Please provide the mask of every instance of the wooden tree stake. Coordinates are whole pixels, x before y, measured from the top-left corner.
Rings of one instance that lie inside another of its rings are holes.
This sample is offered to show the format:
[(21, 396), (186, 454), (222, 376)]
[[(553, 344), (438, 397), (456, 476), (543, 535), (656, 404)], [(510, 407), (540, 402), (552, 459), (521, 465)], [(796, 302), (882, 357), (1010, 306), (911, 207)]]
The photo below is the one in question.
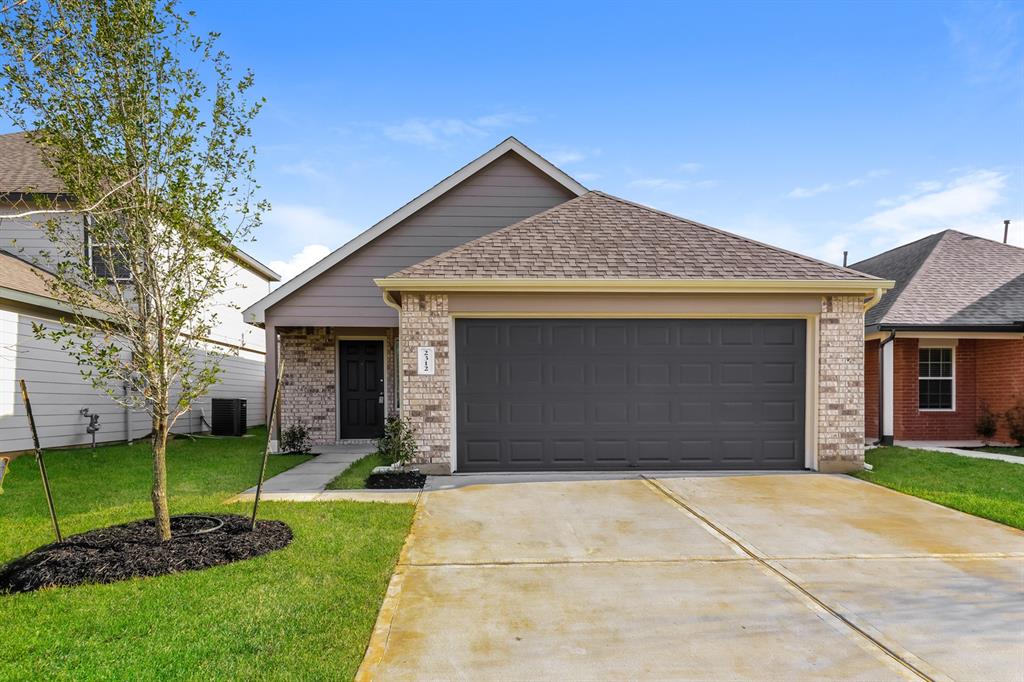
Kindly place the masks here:
[(57, 543), (64, 541), (60, 530), (46, 470), (42, 451), (39, 440), (25, 380), (20, 378), (20, 386), (22, 397), (25, 407), (33, 441), (35, 455), (38, 465), (42, 482)]
[(277, 414), (284, 368), (284, 359), (281, 357), (270, 413), (267, 419), (267, 436), (255, 494), (251, 520), (250, 530), (255, 531), (258, 506), (260, 500), (265, 473), (270, 449), (271, 440), (273, 436), (273, 431)]

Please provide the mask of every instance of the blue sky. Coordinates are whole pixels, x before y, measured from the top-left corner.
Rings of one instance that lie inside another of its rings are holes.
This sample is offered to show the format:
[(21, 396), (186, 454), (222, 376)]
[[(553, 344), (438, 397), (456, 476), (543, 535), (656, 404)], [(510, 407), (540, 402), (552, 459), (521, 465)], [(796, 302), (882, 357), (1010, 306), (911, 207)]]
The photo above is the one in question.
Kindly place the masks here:
[(542, 2), (403, 3), (233, 2), (196, 3), (198, 30), (218, 30), (236, 65), (251, 67), (268, 102), (255, 129), (260, 179), (274, 208), (250, 252), (290, 275), (344, 242), (495, 144), (513, 134), (580, 180), (583, 184), (749, 236), (837, 262), (847, 248), (852, 262), (906, 241), (949, 227), (1001, 239), (1003, 218), (1014, 218), (1012, 242), (1024, 245), (1024, 5), (1005, 3), (570, 3)]

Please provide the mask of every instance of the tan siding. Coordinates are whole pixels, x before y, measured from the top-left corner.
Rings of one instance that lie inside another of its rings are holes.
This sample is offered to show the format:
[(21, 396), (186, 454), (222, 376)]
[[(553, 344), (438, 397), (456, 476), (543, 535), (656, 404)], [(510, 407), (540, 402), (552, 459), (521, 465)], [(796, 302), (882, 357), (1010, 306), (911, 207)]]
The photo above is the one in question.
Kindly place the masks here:
[(397, 313), (385, 305), (372, 279), (387, 276), (401, 269), (568, 200), (575, 195), (510, 151), (476, 174), (268, 310), (266, 316), (268, 327), (299, 326), (398, 326)]

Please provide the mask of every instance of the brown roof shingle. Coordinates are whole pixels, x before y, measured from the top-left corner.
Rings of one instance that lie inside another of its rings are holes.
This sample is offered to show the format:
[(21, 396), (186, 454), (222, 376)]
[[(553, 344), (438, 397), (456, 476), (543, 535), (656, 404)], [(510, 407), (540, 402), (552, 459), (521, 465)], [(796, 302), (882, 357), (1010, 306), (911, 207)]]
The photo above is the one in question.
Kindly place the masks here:
[(606, 194), (594, 191), (409, 267), (391, 276), (397, 278), (450, 278), (635, 279), (874, 280), (870, 276), (752, 240)]
[(867, 325), (985, 325), (1008, 326), (1024, 322), (1024, 249), (953, 230), (946, 230), (891, 250), (850, 266), (857, 270), (896, 281), (896, 287), (885, 294), (878, 305), (867, 313)]
[(58, 194), (64, 191), (62, 184), (45, 165), (37, 148), (29, 142), (27, 134), (23, 132), (0, 135), (0, 194), (11, 193), (27, 193)]

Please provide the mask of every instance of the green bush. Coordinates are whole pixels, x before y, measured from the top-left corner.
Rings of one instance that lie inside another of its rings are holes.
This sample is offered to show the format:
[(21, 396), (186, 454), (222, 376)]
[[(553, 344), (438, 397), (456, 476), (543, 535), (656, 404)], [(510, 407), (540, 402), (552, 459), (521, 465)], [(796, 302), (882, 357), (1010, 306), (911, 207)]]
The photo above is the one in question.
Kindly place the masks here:
[(311, 439), (307, 427), (300, 422), (292, 425), (283, 430), (281, 438), (280, 448), (282, 452), (293, 454), (307, 454), (311, 451), (312, 447)]
[(1020, 447), (1024, 447), (1024, 398), (1018, 398), (1016, 404), (1005, 412), (1004, 416), (1008, 427), (1010, 436)]
[(391, 462), (405, 466), (414, 458), (417, 449), (414, 429), (399, 417), (392, 416), (387, 418), (385, 423), (384, 434), (377, 442), (378, 453)]
[(989, 440), (994, 436), (998, 428), (998, 423), (999, 415), (991, 411), (987, 403), (983, 402), (980, 407), (980, 413), (976, 421), (975, 426), (976, 433), (987, 446)]

